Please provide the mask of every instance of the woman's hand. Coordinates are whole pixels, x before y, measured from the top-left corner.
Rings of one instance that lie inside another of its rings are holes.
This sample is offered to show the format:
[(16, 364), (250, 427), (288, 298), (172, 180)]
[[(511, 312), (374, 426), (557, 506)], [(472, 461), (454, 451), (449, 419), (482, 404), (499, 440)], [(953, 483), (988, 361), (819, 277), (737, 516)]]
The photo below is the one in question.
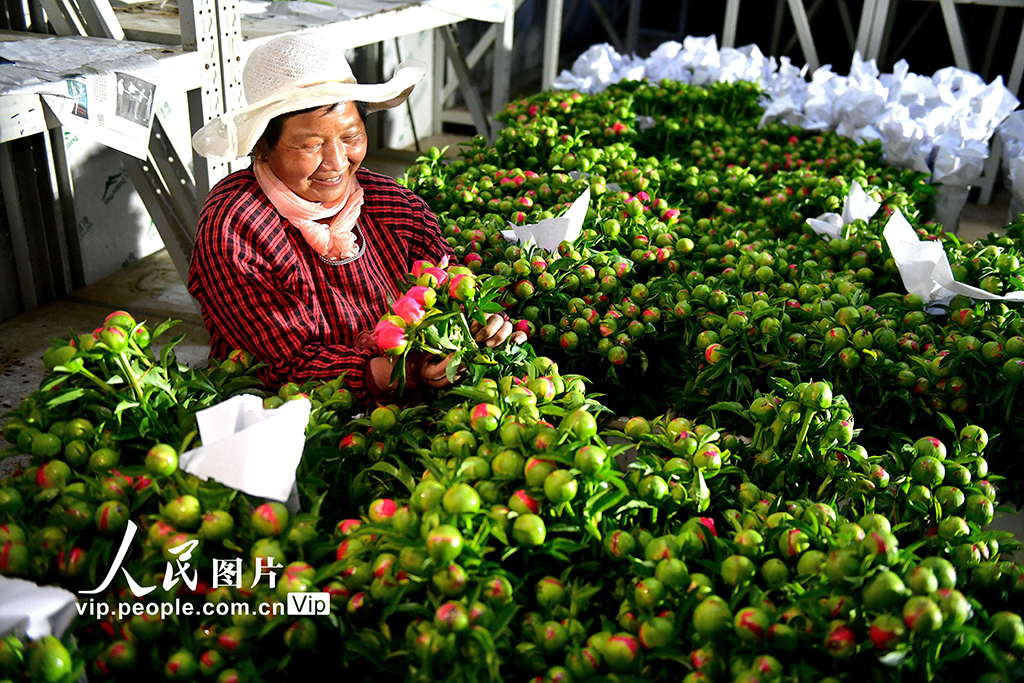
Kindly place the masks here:
[[(436, 389), (443, 389), (452, 385), (447, 376), (447, 369), (455, 354), (450, 354), (442, 359), (423, 353), (411, 353), (407, 359), (406, 370), (406, 388), (414, 389), (426, 386)], [(475, 340), (491, 348), (495, 348), (508, 341), (514, 344), (520, 344), (526, 341), (526, 334), (521, 331), (513, 331), (513, 324), (500, 314), (495, 313), (488, 316), (484, 325), (473, 321), (470, 328)], [(368, 362), (366, 370), (366, 383), (371, 393), (378, 396), (397, 389), (397, 385), (391, 381), (395, 359), (391, 357), (374, 357)], [(463, 372), (461, 367), (454, 377), (459, 378)]]
[[(447, 376), (447, 369), (455, 354), (451, 354), (440, 360), (435, 356), (420, 352), (410, 353), (406, 361), (406, 389), (416, 389), (426, 386), (436, 389), (443, 389), (452, 385)], [(367, 386), (371, 394), (379, 396), (385, 393), (395, 391), (398, 387), (396, 382), (392, 382), (392, 374), (397, 357), (380, 356), (369, 359), (365, 373)], [(456, 379), (462, 375), (461, 367), (456, 374)]]
[[(454, 357), (454, 353), (449, 355), (437, 362), (430, 362), (438, 358), (435, 356), (430, 356), (425, 359), (419, 367), (418, 371), (419, 377), (423, 384), (435, 389), (441, 389), (446, 388), (452, 384), (447, 377), (447, 369)], [(456, 380), (462, 373), (462, 367), (456, 372)]]
[(487, 317), (485, 326), (473, 320), (470, 329), (476, 342), (484, 342), (487, 347), (494, 348), (510, 339), (512, 344), (520, 344), (526, 341), (526, 334), (521, 331), (513, 332), (513, 324), (500, 314), (494, 313)]

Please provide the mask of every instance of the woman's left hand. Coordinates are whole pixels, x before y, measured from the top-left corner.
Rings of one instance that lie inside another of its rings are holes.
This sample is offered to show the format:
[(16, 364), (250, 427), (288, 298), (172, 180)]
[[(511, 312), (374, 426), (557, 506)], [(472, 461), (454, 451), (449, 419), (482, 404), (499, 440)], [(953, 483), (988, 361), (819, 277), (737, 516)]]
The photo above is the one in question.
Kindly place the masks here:
[(478, 342), (483, 342), (487, 347), (494, 348), (509, 340), (514, 344), (520, 344), (526, 341), (526, 334), (521, 331), (513, 332), (513, 324), (499, 313), (488, 315), (485, 326), (475, 321), (471, 325), (471, 331), (474, 335), (474, 339)]

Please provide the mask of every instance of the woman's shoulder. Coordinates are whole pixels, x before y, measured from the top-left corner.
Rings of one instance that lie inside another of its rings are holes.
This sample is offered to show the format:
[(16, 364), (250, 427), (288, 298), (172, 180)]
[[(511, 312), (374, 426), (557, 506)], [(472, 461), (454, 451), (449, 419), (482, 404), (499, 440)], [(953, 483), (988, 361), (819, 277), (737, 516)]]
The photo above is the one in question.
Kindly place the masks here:
[(251, 169), (247, 168), (233, 173), (219, 181), (210, 191), (203, 206), (199, 225), (212, 224), (222, 229), (237, 228), (241, 225), (257, 226), (267, 223), (273, 226), (277, 224), (278, 214), (257, 181)]
[(279, 246), (284, 234), (280, 229), (281, 218), (259, 185), (251, 169), (244, 169), (229, 175), (217, 183), (208, 195), (201, 214), (196, 236), (197, 244), (206, 243), (222, 250), (227, 245), (233, 245), (237, 248), (246, 243), (251, 249), (261, 245)]
[(263, 194), (253, 172), (250, 167), (232, 173), (217, 182), (210, 191), (204, 205), (204, 209), (212, 205), (225, 204), (232, 204), (246, 196), (255, 197)]

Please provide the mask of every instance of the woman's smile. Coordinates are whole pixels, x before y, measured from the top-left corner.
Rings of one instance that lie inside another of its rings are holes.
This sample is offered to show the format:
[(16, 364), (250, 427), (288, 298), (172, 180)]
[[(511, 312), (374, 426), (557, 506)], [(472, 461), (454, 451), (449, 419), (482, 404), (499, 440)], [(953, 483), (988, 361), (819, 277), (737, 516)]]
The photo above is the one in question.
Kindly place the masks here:
[(354, 103), (346, 102), (338, 106), (330, 106), (292, 116), (285, 120), (277, 144), (265, 154), (271, 170), (295, 194), (308, 201), (331, 205), (346, 198), (350, 183), (366, 154), (367, 138), (364, 124)]

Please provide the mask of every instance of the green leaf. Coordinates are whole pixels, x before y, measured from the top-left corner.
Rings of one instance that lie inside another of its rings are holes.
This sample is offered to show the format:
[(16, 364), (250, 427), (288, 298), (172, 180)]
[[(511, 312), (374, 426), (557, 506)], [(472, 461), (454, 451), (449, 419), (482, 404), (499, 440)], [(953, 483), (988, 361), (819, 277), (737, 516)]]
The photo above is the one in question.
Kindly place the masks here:
[(48, 393), (61, 384), (67, 381), (70, 377), (70, 375), (63, 375), (53, 378), (42, 385), (41, 390), (44, 393)]
[(171, 328), (180, 323), (182, 321), (178, 320), (168, 319), (157, 327), (151, 335), (151, 339), (154, 340), (156, 339), (166, 331)]
[(77, 400), (86, 394), (86, 390), (81, 388), (70, 390), (48, 401), (46, 405), (51, 408), (62, 404)]
[(120, 421), (122, 418), (122, 414), (127, 410), (138, 407), (140, 404), (134, 401), (121, 401), (116, 407), (114, 411), (114, 416)]
[(404, 472), (394, 465), (384, 462), (378, 462), (363, 470), (381, 472), (389, 475), (397, 480), (411, 492), (416, 485), (410, 472), (402, 465)]
[(183, 333), (175, 337), (161, 349), (160, 356), (161, 365), (167, 367), (170, 363), (173, 356), (173, 348), (182, 341), (184, 340), (185, 336)]

